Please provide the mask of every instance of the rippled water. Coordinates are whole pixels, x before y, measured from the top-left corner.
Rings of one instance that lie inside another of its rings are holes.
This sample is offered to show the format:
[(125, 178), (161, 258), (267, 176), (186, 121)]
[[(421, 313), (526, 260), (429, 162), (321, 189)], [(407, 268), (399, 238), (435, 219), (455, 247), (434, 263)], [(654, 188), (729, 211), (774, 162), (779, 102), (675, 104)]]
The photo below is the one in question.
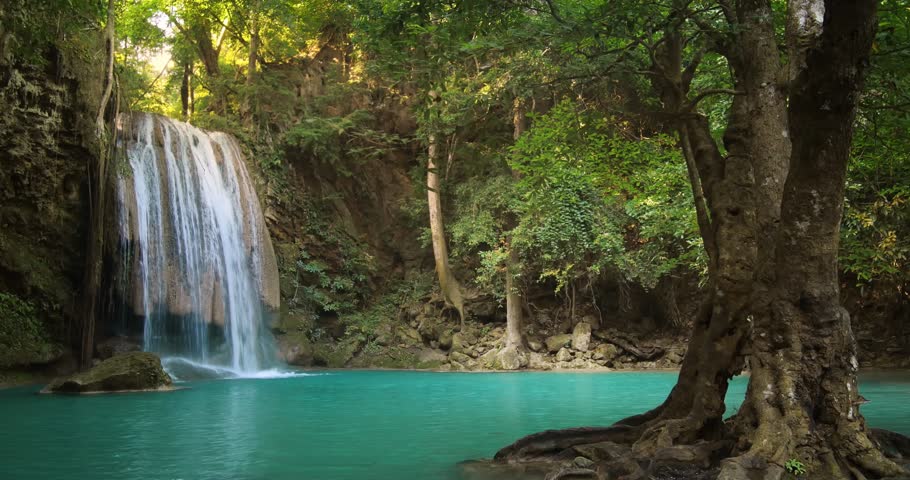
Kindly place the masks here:
[[(430, 480), (455, 478), (454, 464), (464, 459), (486, 457), (522, 435), (545, 429), (584, 425), (604, 425), (659, 404), (673, 385), (676, 373), (493, 373), (475, 374), (404, 372), (335, 371), (289, 378), (224, 380), (187, 383), (189, 388), (175, 392), (78, 397), (33, 395), (38, 388), (0, 390), (0, 479), (179, 479)], [(861, 392), (872, 402), (862, 408), (870, 424), (910, 434), (910, 374), (865, 374)], [(732, 405), (741, 402), (746, 380), (736, 379), (727, 398)]]

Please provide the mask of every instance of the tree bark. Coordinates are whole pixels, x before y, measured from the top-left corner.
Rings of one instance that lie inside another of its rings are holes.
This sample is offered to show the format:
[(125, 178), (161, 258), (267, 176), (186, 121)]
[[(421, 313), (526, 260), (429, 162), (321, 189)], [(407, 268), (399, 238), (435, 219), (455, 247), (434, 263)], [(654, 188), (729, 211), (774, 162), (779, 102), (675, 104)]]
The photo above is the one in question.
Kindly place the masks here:
[(791, 2), (791, 15), (806, 15), (789, 34), (801, 37), (790, 43), (803, 50), (790, 57), (799, 64), (791, 67), (792, 80), (789, 113), (792, 142), (791, 166), (784, 190), (780, 230), (776, 238), (774, 284), (761, 297), (755, 316), (751, 362), (752, 372), (745, 402), (735, 422), (741, 455), (726, 461), (719, 478), (779, 478), (788, 459), (795, 458), (806, 464), (814, 478), (843, 479), (892, 476), (904, 473), (900, 466), (886, 459), (872, 439), (858, 407), (862, 402), (857, 389), (857, 363), (854, 340), (847, 311), (840, 305), (837, 258), (847, 163), (851, 145), (856, 104), (862, 85), (875, 29), (875, 0)]
[(191, 67), (188, 61), (184, 66), (184, 68), (180, 90), (182, 119), (185, 121), (189, 121), (190, 105), (190, 93), (191, 85), (190, 87)]
[(187, 29), (176, 24), (196, 48), (203, 65), (208, 82), (207, 86), (213, 98), (211, 108), (214, 112), (223, 114), (226, 109), (223, 88), (221, 81), (221, 72), (219, 63), (220, 53), (220, 45), (217, 49), (212, 41), (212, 34), (209, 21), (198, 20), (198, 22), (191, 25)]
[(104, 35), (107, 52), (104, 89), (96, 119), (96, 130), (98, 150), (98, 157), (94, 163), (89, 165), (89, 200), (90, 206), (89, 223), (90, 227), (82, 296), (82, 316), (80, 350), (80, 368), (90, 368), (93, 359), (96, 326), (99, 315), (99, 305), (104, 245), (104, 223), (106, 207), (107, 187), (110, 183), (110, 175), (109, 162), (112, 156), (111, 150), (114, 143), (107, 128), (106, 115), (110, 106), (114, 84), (115, 15), (115, 0), (108, 0), (107, 15)]
[(427, 190), (432, 243), (437, 274), (442, 294), (447, 305), (451, 305), (457, 310), (462, 326), (464, 325), (464, 303), (459, 283), (452, 273), (449, 265), (448, 250), (445, 235), (443, 215), (441, 200), (441, 189), (437, 161), (439, 145), (437, 135), (431, 134), (428, 141)]
[[(505, 369), (514, 370), (527, 366), (528, 361), (523, 332), (523, 303), (520, 289), (515, 284), (515, 277), (519, 275), (521, 269), (518, 251), (514, 248), (511, 235), (506, 238), (506, 245), (508, 249), (505, 277), (506, 307), (506, 328), (503, 348), (500, 353), (499, 358), (501, 366)], [(527, 122), (524, 102), (520, 99), (515, 99), (513, 113), (513, 139), (517, 141), (525, 131)], [(513, 170), (512, 177), (517, 181), (519, 177), (519, 173)], [(510, 222), (513, 229), (517, 223), (513, 217)]]
[[(734, 85), (741, 94), (734, 97), (729, 121), (724, 136), (727, 155), (722, 157), (704, 117), (689, 114), (680, 124), (679, 129), (683, 151), (689, 168), (703, 240), (709, 256), (709, 297), (696, 318), (687, 351), (676, 386), (644, 430), (635, 447), (643, 455), (657, 448), (722, 437), (724, 402), (729, 380), (743, 369), (744, 350), (748, 338), (751, 297), (759, 276), (758, 265), (763, 258), (762, 250), (777, 227), (783, 185), (789, 157), (785, 94), (778, 86), (779, 62), (769, 1), (745, 0), (736, 5), (736, 35), (730, 42), (736, 47), (725, 52), (733, 68)], [(673, 79), (677, 91), (687, 91), (686, 80), (683, 74)], [(672, 70), (664, 59), (663, 71), (683, 71), (678, 66)], [(679, 41), (667, 45), (667, 49), (678, 50)], [(670, 53), (665, 59), (679, 58), (679, 53)]]
[(250, 14), (250, 36), (246, 84), (246, 89), (244, 95), (242, 111), (247, 128), (253, 125), (252, 99), (253, 95), (252, 88), (255, 82), (257, 66), (258, 52), (260, 44), (259, 18), (261, 6), (261, 0), (254, 0)]

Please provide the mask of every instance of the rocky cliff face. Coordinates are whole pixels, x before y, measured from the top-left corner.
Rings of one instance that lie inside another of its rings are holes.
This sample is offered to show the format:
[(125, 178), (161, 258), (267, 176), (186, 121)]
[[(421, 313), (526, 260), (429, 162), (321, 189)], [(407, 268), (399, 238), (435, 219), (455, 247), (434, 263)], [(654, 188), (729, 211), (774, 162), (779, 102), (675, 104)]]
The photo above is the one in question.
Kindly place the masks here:
[[(17, 359), (15, 363), (46, 363), (59, 357), (73, 334), (79, 288), (85, 259), (88, 199), (87, 167), (96, 157), (98, 147), (91, 122), (98, 109), (102, 62), (93, 62), (76, 54), (74, 49), (59, 49), (52, 45), (45, 45), (42, 65), (23, 61), (15, 52), (0, 59), (0, 206), (0, 292), (25, 302), (34, 314), (35, 338), (54, 346), (54, 354)], [(0, 318), (9, 317), (8, 312), (0, 312)]]

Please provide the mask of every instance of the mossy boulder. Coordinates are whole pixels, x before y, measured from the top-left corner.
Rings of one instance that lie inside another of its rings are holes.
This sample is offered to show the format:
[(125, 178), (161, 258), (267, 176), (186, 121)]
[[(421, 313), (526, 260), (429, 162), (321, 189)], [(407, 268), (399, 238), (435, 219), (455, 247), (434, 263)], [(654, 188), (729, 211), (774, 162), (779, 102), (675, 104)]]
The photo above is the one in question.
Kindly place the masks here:
[(336, 343), (322, 343), (314, 345), (312, 353), (314, 365), (332, 368), (343, 368), (351, 361), (363, 345), (362, 341), (355, 339), (347, 339)]
[(573, 338), (573, 334), (559, 334), (546, 338), (545, 343), (548, 352), (552, 353), (556, 353), (562, 348), (567, 346), (571, 344)]
[(50, 383), (42, 392), (47, 393), (89, 393), (135, 391), (152, 391), (168, 389), (172, 386), (172, 379), (164, 370), (158, 357), (152, 353), (144, 352), (131, 352), (113, 356), (103, 361), (89, 370), (64, 378), (57, 379)]
[(296, 331), (286, 334), (280, 335), (276, 335), (276, 339), (280, 355), (283, 360), (290, 365), (303, 366), (312, 366), (314, 361), (314, 347), (311, 341), (305, 332)]

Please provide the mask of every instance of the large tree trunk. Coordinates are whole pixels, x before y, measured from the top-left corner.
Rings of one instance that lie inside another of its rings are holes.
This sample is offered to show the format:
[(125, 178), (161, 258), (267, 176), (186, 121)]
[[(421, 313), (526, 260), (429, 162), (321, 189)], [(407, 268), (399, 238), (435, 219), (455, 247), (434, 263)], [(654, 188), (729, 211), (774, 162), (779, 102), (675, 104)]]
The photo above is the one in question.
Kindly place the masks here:
[(441, 198), (440, 184), (437, 161), (439, 145), (437, 137), (434, 133), (429, 136), (427, 175), (427, 191), (432, 243), (436, 268), (441, 291), (447, 304), (453, 306), (458, 312), (461, 323), (464, 324), (464, 305), (459, 283), (452, 273), (449, 264), (448, 252), (445, 234)]
[[(783, 198), (781, 226), (776, 240), (774, 282), (761, 297), (755, 316), (751, 362), (752, 373), (745, 403), (734, 423), (739, 434), (738, 457), (726, 461), (720, 479), (754, 478), (779, 479), (785, 463), (792, 458), (806, 463), (813, 478), (842, 479), (890, 476), (902, 473), (902, 469), (887, 459), (871, 440), (858, 406), (862, 403), (857, 388), (855, 343), (847, 311), (840, 305), (837, 256), (847, 166), (853, 131), (854, 114), (875, 30), (875, 1), (814, 0), (791, 3), (791, 14), (801, 18), (793, 32), (801, 37), (791, 43), (805, 48), (792, 57), (794, 62), (789, 111), (792, 140), (791, 166)], [(823, 12), (824, 22), (817, 22), (819, 13)]]
[(677, 129), (692, 185), (700, 231), (709, 257), (709, 296), (697, 314), (677, 383), (664, 403), (650, 411), (618, 422), (616, 426), (604, 429), (569, 430), (521, 440), (497, 454), (498, 459), (529, 458), (563, 444), (584, 439), (584, 443), (608, 440), (633, 442), (636, 455), (645, 457), (663, 447), (694, 443), (699, 440), (723, 438), (724, 432), (725, 397), (730, 379), (741, 371), (750, 325), (748, 321), (753, 293), (759, 274), (758, 264), (769, 257), (761, 252), (777, 228), (779, 209), (790, 149), (786, 118), (786, 96), (779, 86), (779, 56), (774, 36), (770, 3), (766, 0), (743, 0), (735, 10), (736, 35), (725, 53), (734, 69), (734, 83), (740, 94), (734, 97), (730, 119), (724, 138), (728, 153), (724, 158), (713, 138), (706, 117), (690, 113), (685, 96), (692, 78), (682, 66), (682, 38), (671, 26), (656, 59), (655, 71), (664, 72), (665, 77), (654, 80), (654, 87), (661, 95), (665, 108), (682, 114)]
[[(528, 360), (523, 333), (523, 303), (520, 290), (515, 281), (515, 277), (519, 275), (521, 270), (520, 261), (517, 249), (512, 245), (512, 239), (510, 235), (506, 240), (508, 251), (505, 278), (506, 306), (506, 328), (503, 348), (500, 352), (498, 358), (503, 369), (514, 370), (527, 366)], [(520, 99), (516, 99), (513, 112), (513, 139), (517, 140), (525, 131), (527, 122), (524, 102)], [(517, 171), (512, 171), (513, 178), (517, 180), (519, 176)], [(513, 229), (517, 222), (513, 217), (511, 222)]]
[[(790, 150), (786, 116), (786, 97), (778, 85), (779, 57), (775, 40), (770, 3), (765, 0), (743, 0), (736, 5), (737, 34), (726, 54), (733, 68), (735, 87), (741, 94), (734, 97), (730, 118), (724, 137), (728, 155), (722, 159), (705, 118), (691, 117), (679, 126), (681, 142), (690, 172), (696, 205), (697, 212), (704, 242), (709, 255), (709, 297), (695, 320), (687, 351), (677, 383), (667, 400), (653, 415), (635, 446), (639, 454), (647, 454), (657, 448), (678, 444), (690, 444), (700, 439), (715, 439), (722, 436), (726, 394), (729, 379), (741, 371), (749, 327), (751, 299), (760, 271), (758, 265), (769, 257), (764, 251), (777, 227), (779, 210)], [(686, 78), (679, 80), (687, 89)]]

